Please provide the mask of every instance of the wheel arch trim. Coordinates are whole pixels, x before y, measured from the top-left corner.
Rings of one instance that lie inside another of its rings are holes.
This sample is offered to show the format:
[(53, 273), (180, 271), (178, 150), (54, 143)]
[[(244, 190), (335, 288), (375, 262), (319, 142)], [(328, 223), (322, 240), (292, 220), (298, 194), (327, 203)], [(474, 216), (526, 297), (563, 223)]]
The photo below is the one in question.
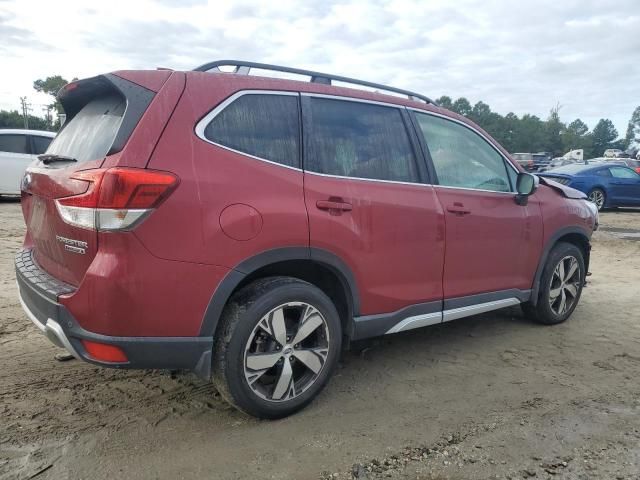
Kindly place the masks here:
[(247, 276), (265, 267), (282, 262), (296, 260), (314, 262), (332, 271), (340, 280), (351, 311), (351, 316), (348, 320), (351, 324), (353, 316), (359, 315), (360, 303), (357, 286), (354, 274), (345, 262), (332, 252), (319, 248), (299, 246), (301, 247), (286, 247), (267, 250), (246, 259), (235, 266), (223, 279), (213, 292), (204, 314), (201, 325), (199, 336), (212, 337), (215, 333), (224, 307), (235, 290)]
[[(549, 238), (542, 251), (533, 281), (530, 300), (533, 305), (537, 305), (539, 294), (541, 277), (550, 252), (560, 239), (571, 234), (576, 234), (584, 238), (585, 243), (590, 247), (590, 236), (587, 230), (581, 227), (575, 226), (565, 227), (558, 230)], [(589, 262), (589, 251), (586, 251), (587, 255), (584, 259), (585, 264), (585, 268), (588, 272)]]

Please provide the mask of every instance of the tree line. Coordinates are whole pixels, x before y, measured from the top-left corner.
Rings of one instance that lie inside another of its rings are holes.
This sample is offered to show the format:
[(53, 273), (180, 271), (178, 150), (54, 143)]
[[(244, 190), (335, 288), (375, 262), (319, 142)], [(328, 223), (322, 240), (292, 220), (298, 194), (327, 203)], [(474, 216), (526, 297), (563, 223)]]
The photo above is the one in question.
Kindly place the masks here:
[[(640, 148), (640, 106), (635, 109), (629, 122), (625, 137), (618, 139), (618, 133), (611, 120), (604, 118), (599, 120), (591, 132), (585, 123), (578, 118), (567, 124), (560, 119), (559, 104), (551, 109), (548, 118), (544, 120), (534, 115), (524, 114), (521, 118), (512, 112), (504, 116), (492, 111), (489, 105), (481, 101), (472, 106), (466, 98), (462, 97), (454, 101), (448, 96), (443, 96), (437, 99), (439, 105), (471, 119), (489, 133), (510, 152), (550, 152), (555, 158), (573, 149), (584, 149), (585, 158), (599, 157), (607, 148), (618, 148), (624, 150), (630, 147)], [(64, 111), (54, 95), (69, 82), (61, 76), (55, 75), (34, 81), (33, 88), (52, 97), (52, 103), (47, 106), (49, 111), (60, 114)], [(27, 117), (29, 128), (43, 130), (56, 131), (59, 127), (58, 115), (49, 115), (45, 118), (29, 114)], [(24, 115), (16, 110), (10, 111), (0, 109), (0, 128), (23, 128), (25, 123)]]
[(504, 116), (492, 111), (489, 105), (481, 101), (472, 106), (466, 98), (462, 97), (454, 101), (449, 96), (442, 96), (436, 100), (439, 105), (467, 117), (479, 125), (498, 141), (511, 153), (522, 152), (530, 153), (541, 152), (550, 152), (554, 158), (574, 149), (584, 149), (585, 158), (601, 157), (605, 150), (611, 148), (625, 149), (640, 146), (640, 106), (636, 108), (629, 122), (625, 138), (618, 138), (618, 132), (610, 119), (600, 119), (592, 130), (579, 118), (567, 124), (561, 120), (559, 114), (560, 106), (558, 105), (551, 109), (548, 118), (544, 120), (534, 115), (526, 114), (520, 117), (511, 112)]

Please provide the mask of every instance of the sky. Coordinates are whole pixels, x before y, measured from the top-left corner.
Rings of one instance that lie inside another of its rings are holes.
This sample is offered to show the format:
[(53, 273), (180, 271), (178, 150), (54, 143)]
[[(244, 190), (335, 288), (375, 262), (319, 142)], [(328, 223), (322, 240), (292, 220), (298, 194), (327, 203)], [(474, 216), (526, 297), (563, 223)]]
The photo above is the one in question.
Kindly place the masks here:
[(59, 74), (68, 79), (81, 78), (120, 69), (191, 68), (216, 59), (240, 59), (304, 68), (364, 79), (416, 91), (434, 98), (444, 95), (468, 98), (472, 104), (481, 100), (503, 115), (511, 111), (519, 115), (530, 113), (546, 119), (551, 108), (559, 104), (561, 118), (567, 122), (580, 117), (591, 129), (600, 118), (610, 118), (623, 137), (632, 112), (640, 103), (640, 11), (637, 0), (541, 0), (537, 1), (445, 0), (240, 1), (202, 0), (64, 0), (59, 2), (30, 0), (0, 0), (0, 109), (19, 109), (19, 96), (27, 96), (35, 114), (42, 115), (42, 107), (51, 100), (32, 89), (33, 80)]

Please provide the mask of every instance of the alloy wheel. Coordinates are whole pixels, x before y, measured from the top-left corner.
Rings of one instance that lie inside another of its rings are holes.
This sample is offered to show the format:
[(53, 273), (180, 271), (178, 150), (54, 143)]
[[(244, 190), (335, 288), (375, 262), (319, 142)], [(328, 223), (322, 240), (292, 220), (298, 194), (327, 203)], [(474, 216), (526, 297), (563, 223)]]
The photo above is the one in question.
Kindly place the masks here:
[(302, 302), (289, 302), (275, 308), (265, 315), (254, 328), (247, 342), (244, 355), (244, 372), (246, 381), (255, 394), (268, 401), (279, 402), (291, 400), (299, 396), (316, 382), (325, 364), (330, 346), (329, 329), (324, 316), (312, 305)]
[(590, 201), (591, 201), (597, 206), (598, 210), (602, 210), (605, 201), (604, 194), (601, 190), (595, 190), (590, 193), (588, 197)]
[(569, 255), (562, 258), (555, 268), (551, 278), (549, 297), (549, 304), (551, 309), (556, 315), (561, 316), (572, 309), (576, 302), (581, 288), (582, 277), (578, 260), (573, 256)]

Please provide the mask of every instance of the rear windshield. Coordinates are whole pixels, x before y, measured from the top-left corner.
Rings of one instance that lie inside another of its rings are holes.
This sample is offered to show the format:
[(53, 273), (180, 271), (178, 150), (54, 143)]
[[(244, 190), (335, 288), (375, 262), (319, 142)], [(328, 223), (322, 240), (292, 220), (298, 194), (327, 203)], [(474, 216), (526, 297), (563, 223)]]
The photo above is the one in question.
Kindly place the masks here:
[(79, 162), (99, 159), (105, 157), (112, 145), (119, 130), (126, 107), (126, 101), (121, 95), (113, 94), (99, 97), (90, 101), (69, 121), (55, 138), (47, 150), (47, 154), (54, 154), (68, 156), (74, 158)]

